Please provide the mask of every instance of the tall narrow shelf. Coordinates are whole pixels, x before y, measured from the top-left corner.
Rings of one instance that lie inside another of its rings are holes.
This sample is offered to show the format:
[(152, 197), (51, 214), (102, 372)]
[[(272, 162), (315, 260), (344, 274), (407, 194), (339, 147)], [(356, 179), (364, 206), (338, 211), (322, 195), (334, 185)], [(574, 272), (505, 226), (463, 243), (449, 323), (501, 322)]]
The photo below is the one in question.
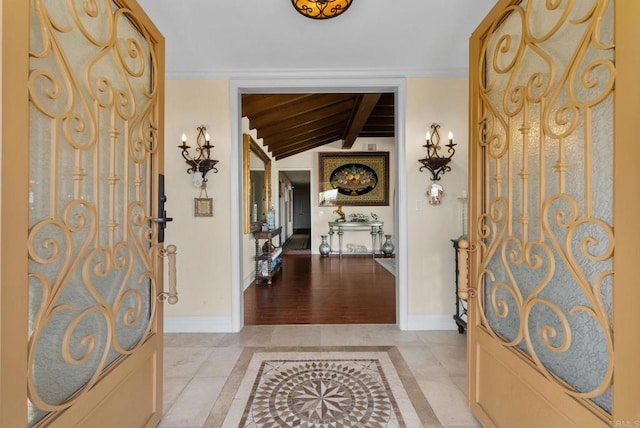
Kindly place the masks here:
[[(278, 235), (281, 245), (281, 227), (264, 231), (262, 230), (254, 231), (253, 236), (255, 240), (255, 283), (260, 284), (265, 283), (271, 285), (273, 279), (280, 271), (282, 265), (281, 257), (282, 249), (279, 247), (271, 252), (273, 238)], [(267, 252), (263, 253), (260, 241), (263, 240), (267, 243)]]

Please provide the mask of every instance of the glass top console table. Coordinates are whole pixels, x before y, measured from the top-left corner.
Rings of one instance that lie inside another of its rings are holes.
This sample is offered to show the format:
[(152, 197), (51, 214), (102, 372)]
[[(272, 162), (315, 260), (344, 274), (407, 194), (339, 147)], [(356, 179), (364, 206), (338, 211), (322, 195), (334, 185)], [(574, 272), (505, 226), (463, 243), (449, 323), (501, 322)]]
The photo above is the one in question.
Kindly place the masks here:
[[(369, 231), (371, 236), (371, 251), (363, 254), (371, 253), (375, 258), (375, 254), (381, 254), (382, 239), (384, 234), (383, 229), (384, 222), (380, 221), (360, 222), (343, 222), (335, 221), (333, 222), (328, 222), (330, 242), (330, 253), (337, 253), (341, 256), (343, 253), (343, 236), (345, 232), (356, 231)], [(337, 233), (338, 237), (338, 250), (333, 250), (333, 235)], [(359, 255), (364, 253), (358, 252)]]

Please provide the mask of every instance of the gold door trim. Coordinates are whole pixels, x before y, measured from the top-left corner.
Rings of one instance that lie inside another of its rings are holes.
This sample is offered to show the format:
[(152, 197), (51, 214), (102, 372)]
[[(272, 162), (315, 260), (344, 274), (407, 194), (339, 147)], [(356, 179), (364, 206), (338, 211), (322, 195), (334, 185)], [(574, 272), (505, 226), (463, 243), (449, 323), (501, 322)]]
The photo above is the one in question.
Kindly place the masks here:
[[(493, 358), (514, 368), (512, 382), (525, 385), (547, 404), (538, 409), (553, 409), (561, 420), (598, 426), (617, 422), (640, 423), (640, 410), (637, 406), (640, 388), (627, 380), (630, 374), (637, 380), (639, 371), (619, 350), (640, 352), (637, 338), (628, 316), (633, 316), (637, 326), (638, 312), (631, 303), (640, 294), (631, 287), (639, 253), (637, 247), (639, 232), (628, 214), (639, 209), (637, 193), (630, 182), (638, 182), (639, 149), (634, 141), (637, 137), (639, 50), (633, 43), (639, 32), (631, 23), (640, 16), (640, 5), (634, 2), (611, 1), (575, 2), (535, 2), (537, 6), (551, 8), (590, 5), (584, 13), (570, 18), (573, 24), (582, 25), (584, 31), (568, 58), (569, 67), (557, 69), (537, 45), (555, 36), (568, 14), (558, 13), (555, 19), (546, 21), (548, 31), (541, 33), (526, 32), (525, 42), (504, 36), (487, 60), (487, 66), (495, 66), (498, 56), (517, 45), (516, 53), (495, 67), (505, 72), (520, 70), (525, 62), (531, 63), (531, 52), (538, 56), (540, 67), (546, 67), (545, 73), (534, 74), (521, 85), (516, 77), (507, 80), (504, 101), (499, 106), (506, 114), (496, 113), (486, 93), (493, 86), (484, 80), (484, 64), (480, 61), (488, 51), (487, 40), (508, 14), (518, 14), (526, 23), (532, 2), (502, 0), (496, 5), (471, 37), (470, 70), (470, 191), (470, 239), (475, 252), (470, 253), (470, 287), (477, 290), (477, 300), (470, 303), (469, 325), (469, 401), (474, 412), (487, 427), (498, 420), (476, 375)], [(585, 156), (582, 179), (585, 183), (585, 198), (571, 197), (576, 177), (570, 173), (576, 159), (570, 157), (571, 133), (577, 130), (585, 143), (584, 153), (594, 151), (594, 135), (587, 125), (582, 129), (576, 118), (582, 113), (588, 124), (597, 119), (592, 109), (605, 101), (613, 104), (612, 140), (615, 147), (610, 159), (614, 178), (611, 219), (603, 218), (594, 207), (595, 189), (599, 184), (590, 173), (602, 159)], [(590, 318), (602, 334), (607, 361), (598, 382), (586, 389), (579, 389), (565, 381), (543, 363), (533, 342), (535, 333), (548, 352), (561, 354), (581, 338), (574, 335), (568, 319), (577, 314)], [(557, 280), (554, 275), (559, 269), (566, 269), (584, 299), (566, 312), (544, 295), (545, 287)], [(614, 22), (615, 54), (580, 65), (587, 50), (613, 51), (613, 41), (602, 38), (600, 18), (608, 6)], [(487, 310), (506, 318), (518, 311), (521, 322), (513, 336), (506, 336), (495, 329), (486, 315)], [(529, 333), (529, 316), (536, 305), (545, 305), (558, 322)], [(561, 99), (562, 91), (566, 93), (566, 108), (559, 109), (537, 129), (530, 114), (530, 106), (536, 104), (550, 111), (554, 103)], [(540, 155), (542, 167), (521, 154), (533, 151), (548, 138), (555, 140), (556, 157), (552, 162)], [(528, 268), (539, 272), (538, 280), (523, 292), (518, 274), (511, 266)], [(521, 403), (516, 396), (503, 396), (501, 413), (517, 416)], [(612, 396), (611, 414), (590, 400), (609, 389)], [(489, 260), (492, 255), (506, 268), (505, 280), (492, 278)], [(544, 174), (536, 176), (538, 167), (558, 176), (555, 192), (548, 192)], [(516, 137), (521, 147), (517, 163), (506, 151)], [(613, 289), (613, 311), (600, 297), (604, 287)], [(603, 267), (595, 274), (584, 270), (580, 264), (584, 260)], [(483, 192), (492, 186), (500, 188), (488, 204), (482, 198)], [(582, 237), (577, 233), (587, 225), (597, 233)], [(529, 204), (533, 184), (541, 186), (533, 194), (538, 203)], [(540, 412), (535, 412), (525, 425), (534, 426)], [(502, 375), (500, 370), (491, 368), (494, 384)], [(579, 86), (593, 95), (585, 99), (577, 90)], [(514, 203), (512, 189), (524, 195)], [(548, 126), (553, 119), (557, 121), (557, 127)], [(624, 255), (619, 254), (624, 241)]]
[[(71, 2), (58, 6), (44, 0), (32, 0), (32, 24), (28, 88), (31, 105), (31, 147), (44, 147), (45, 160), (32, 153), (31, 198), (43, 201), (42, 208), (32, 208), (27, 248), (29, 259), (29, 292), (37, 307), (33, 308), (29, 327), (27, 384), (30, 407), (29, 424), (79, 420), (91, 412), (97, 415), (127, 408), (125, 395), (120, 399), (108, 398), (109, 407), (95, 403), (96, 390), (110, 395), (107, 385), (126, 393), (136, 389), (142, 411), (129, 413), (130, 417), (143, 423), (157, 423), (161, 415), (161, 336), (161, 305), (155, 297), (162, 291), (161, 244), (157, 243), (157, 225), (152, 219), (157, 216), (157, 176), (161, 171), (162, 140), (158, 134), (163, 125), (161, 88), (163, 79), (161, 38), (135, 1), (117, 0)], [(57, 397), (50, 384), (65, 388), (66, 398)], [(51, 358), (51, 366), (45, 367), (38, 363), (39, 357)], [(80, 402), (85, 410), (63, 413)], [(82, 375), (77, 381), (66, 375), (80, 371)], [(60, 338), (51, 334), (54, 328), (62, 330)], [(122, 374), (138, 379), (131, 384)], [(106, 27), (92, 26), (93, 22), (106, 23)]]
[(27, 368), (27, 348), (25, 344), (27, 335), (28, 301), (26, 232), (28, 228), (28, 183), (29, 159), (28, 144), (20, 144), (26, 140), (29, 123), (29, 108), (28, 97), (25, 91), (29, 69), (29, 3), (22, 1), (0, 0), (0, 13), (2, 38), (1, 59), (1, 90), (2, 102), (0, 127), (2, 134), (0, 140), (1, 153), (0, 236), (0, 427), (26, 427), (27, 401), (27, 387), (25, 379)]

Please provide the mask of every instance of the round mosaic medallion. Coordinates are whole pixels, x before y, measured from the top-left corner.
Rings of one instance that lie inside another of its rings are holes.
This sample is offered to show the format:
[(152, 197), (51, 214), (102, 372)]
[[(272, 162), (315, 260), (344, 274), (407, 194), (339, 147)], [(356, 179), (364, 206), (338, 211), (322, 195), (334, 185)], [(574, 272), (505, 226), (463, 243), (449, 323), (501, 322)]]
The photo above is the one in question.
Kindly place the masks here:
[(275, 426), (307, 426), (311, 427), (338, 426), (386, 426), (393, 414), (393, 406), (382, 378), (382, 372), (375, 360), (350, 360), (346, 361), (326, 360), (314, 361), (271, 361), (262, 367), (262, 380), (256, 389), (252, 407), (253, 421), (258, 424), (275, 424)]

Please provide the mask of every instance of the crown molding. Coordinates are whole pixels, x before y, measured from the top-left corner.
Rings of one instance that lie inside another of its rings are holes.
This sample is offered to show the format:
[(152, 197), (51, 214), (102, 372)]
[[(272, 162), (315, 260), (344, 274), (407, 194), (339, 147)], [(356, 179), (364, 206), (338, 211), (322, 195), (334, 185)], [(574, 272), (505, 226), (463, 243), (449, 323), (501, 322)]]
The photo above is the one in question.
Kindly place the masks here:
[(319, 78), (349, 78), (353, 79), (370, 78), (407, 78), (412, 77), (416, 78), (451, 77), (468, 77), (468, 68), (459, 68), (428, 69), (416, 68), (380, 68), (358, 69), (328, 69), (322, 70), (312, 69), (253, 69), (223, 70), (206, 70), (188, 71), (166, 70), (166, 79), (177, 80), (233, 79), (296, 79)]

